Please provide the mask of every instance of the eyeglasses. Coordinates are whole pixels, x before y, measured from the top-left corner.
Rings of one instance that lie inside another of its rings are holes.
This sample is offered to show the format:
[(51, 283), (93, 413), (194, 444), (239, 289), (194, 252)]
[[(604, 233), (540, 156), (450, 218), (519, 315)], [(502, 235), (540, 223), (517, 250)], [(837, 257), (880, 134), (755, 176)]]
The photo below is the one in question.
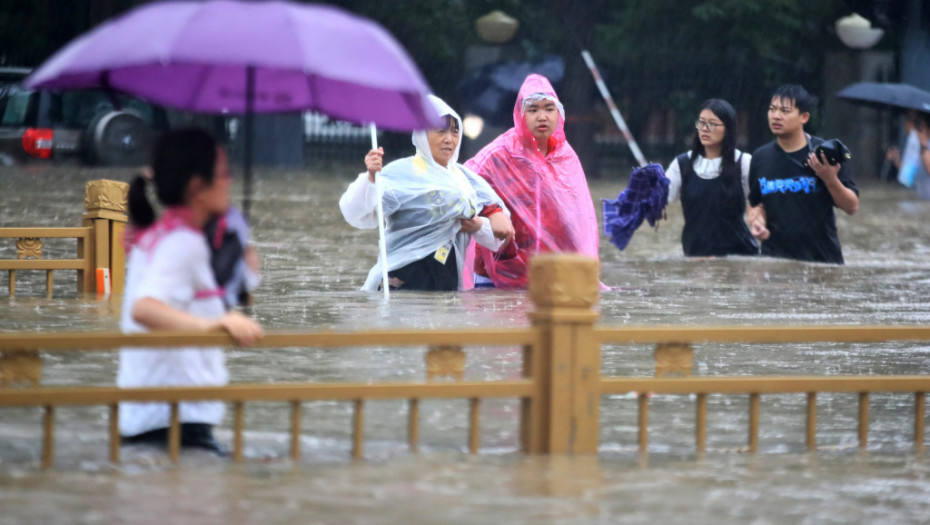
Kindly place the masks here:
[(713, 132), (719, 127), (723, 127), (725, 125), (721, 123), (716, 123), (705, 121), (701, 119), (695, 120), (695, 129), (700, 130), (705, 130)]

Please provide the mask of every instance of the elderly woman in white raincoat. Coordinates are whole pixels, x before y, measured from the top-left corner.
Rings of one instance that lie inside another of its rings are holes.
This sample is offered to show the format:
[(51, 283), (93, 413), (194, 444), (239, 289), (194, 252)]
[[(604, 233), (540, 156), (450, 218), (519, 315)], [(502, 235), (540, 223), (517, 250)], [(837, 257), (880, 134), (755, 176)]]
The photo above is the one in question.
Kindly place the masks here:
[[(389, 286), (397, 290), (468, 290), (474, 287), (473, 261), (466, 261), (467, 249), (471, 240), (495, 252), (513, 237), (513, 228), (503, 202), (484, 179), (458, 163), (462, 124), (459, 115), (438, 97), (430, 95), (430, 99), (446, 124), (443, 130), (415, 131), (412, 138), (417, 154), (390, 163), (382, 169), (383, 149), (371, 150), (365, 157), (367, 172), (361, 173), (340, 198), (339, 205), (346, 221), (358, 229), (378, 228), (375, 175), (379, 170), (383, 189), (383, 210), (386, 221), (385, 232)], [(380, 257), (363, 285), (362, 290), (375, 291), (381, 287), (383, 261)]]

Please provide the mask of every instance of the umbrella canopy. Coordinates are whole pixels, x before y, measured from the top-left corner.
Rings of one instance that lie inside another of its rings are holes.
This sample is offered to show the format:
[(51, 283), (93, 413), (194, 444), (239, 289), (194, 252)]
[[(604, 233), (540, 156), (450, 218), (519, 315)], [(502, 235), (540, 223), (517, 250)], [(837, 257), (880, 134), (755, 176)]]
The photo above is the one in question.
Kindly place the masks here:
[[(316, 110), (338, 119), (373, 123), (399, 132), (439, 125), (435, 112), (424, 96), (430, 91), (418, 69), (401, 45), (377, 23), (334, 7), (281, 1), (253, 2), (228, 0), (159, 2), (147, 4), (101, 25), (70, 43), (42, 65), (26, 81), (27, 86), (64, 89), (106, 87), (136, 95), (167, 106), (205, 113), (247, 113), (251, 101), (254, 112), (263, 113)], [(254, 97), (246, 97), (247, 71), (254, 68)]]
[(101, 87), (129, 93), (164, 105), (195, 112), (246, 114), (245, 200), (243, 211), (248, 215), (251, 173), (251, 114), (316, 110), (338, 119), (370, 123), (399, 132), (441, 126), (440, 119), (426, 97), (430, 89), (412, 60), (393, 36), (375, 22), (330, 6), (278, 1), (253, 2), (229, 0), (155, 2), (143, 5), (86, 33), (62, 48), (27, 78), (26, 85), (33, 88), (70, 89)]
[(930, 113), (930, 92), (925, 91), (907, 84), (893, 83), (860, 82), (850, 85), (836, 93), (837, 98), (882, 109), (910, 109)]

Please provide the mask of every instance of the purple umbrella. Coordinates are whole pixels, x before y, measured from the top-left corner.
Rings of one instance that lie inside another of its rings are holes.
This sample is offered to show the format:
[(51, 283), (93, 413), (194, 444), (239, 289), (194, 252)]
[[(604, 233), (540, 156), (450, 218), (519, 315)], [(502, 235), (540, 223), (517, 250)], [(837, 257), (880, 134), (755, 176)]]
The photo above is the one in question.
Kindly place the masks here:
[(251, 2), (228, 0), (162, 2), (146, 4), (101, 25), (66, 45), (35, 71), (26, 81), (27, 87), (59, 89), (106, 88), (139, 96), (160, 104), (195, 112), (246, 114), (245, 149), (244, 213), (248, 214), (251, 188), (251, 114), (316, 110), (341, 120), (364, 122), (399, 131), (439, 127), (438, 116), (426, 97), (429, 89), (420, 72), (399, 43), (377, 23), (334, 7), (281, 1)]

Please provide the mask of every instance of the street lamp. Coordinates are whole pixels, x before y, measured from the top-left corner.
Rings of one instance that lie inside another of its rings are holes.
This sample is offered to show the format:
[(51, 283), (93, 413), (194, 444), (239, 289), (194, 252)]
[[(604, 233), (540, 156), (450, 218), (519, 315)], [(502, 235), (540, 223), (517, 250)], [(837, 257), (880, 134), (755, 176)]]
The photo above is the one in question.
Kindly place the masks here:
[(513, 37), (519, 26), (519, 22), (501, 11), (495, 10), (477, 19), (475, 25), (479, 36), (486, 42), (499, 45), (506, 43)]
[(882, 37), (885, 32), (881, 29), (871, 27), (871, 22), (858, 14), (854, 13), (836, 21), (835, 26), (836, 31), (839, 38), (847, 47), (855, 49), (868, 49), (875, 45)]

